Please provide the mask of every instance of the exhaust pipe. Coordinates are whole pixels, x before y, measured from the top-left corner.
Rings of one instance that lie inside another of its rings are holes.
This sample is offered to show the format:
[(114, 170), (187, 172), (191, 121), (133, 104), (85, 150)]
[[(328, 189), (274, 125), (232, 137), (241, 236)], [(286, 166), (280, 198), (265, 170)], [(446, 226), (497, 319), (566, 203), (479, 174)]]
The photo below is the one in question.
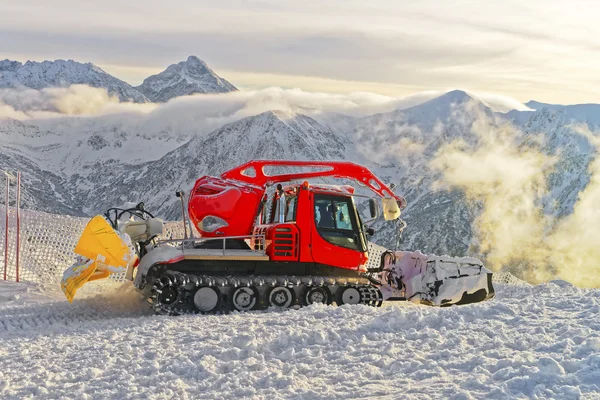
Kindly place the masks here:
[(188, 222), (186, 217), (186, 213), (184, 201), (185, 199), (185, 195), (184, 191), (177, 191), (176, 194), (177, 197), (180, 198), (182, 211), (182, 217), (184, 232), (184, 239), (187, 239), (192, 236), (192, 229), (190, 225), (189, 227), (190, 231), (190, 235), (188, 238), (187, 228), (188, 230)]

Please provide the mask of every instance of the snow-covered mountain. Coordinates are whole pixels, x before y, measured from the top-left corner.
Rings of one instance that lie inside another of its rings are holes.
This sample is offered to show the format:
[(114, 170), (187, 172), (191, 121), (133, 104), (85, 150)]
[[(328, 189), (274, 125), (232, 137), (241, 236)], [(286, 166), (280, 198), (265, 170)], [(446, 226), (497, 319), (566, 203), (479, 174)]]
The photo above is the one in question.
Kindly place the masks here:
[[(405, 213), (408, 227), (405, 231), (402, 247), (408, 249), (420, 249), (425, 252), (442, 253), (457, 255), (471, 254), (477, 246), (473, 233), (474, 222), (481, 210), (481, 205), (468, 201), (462, 191), (435, 189), (435, 183), (441, 180), (443, 174), (432, 169), (430, 163), (442, 147), (457, 140), (473, 144), (482, 139), (473, 132), (473, 123), (484, 120), (492, 124), (499, 120), (510, 120), (522, 133), (521, 141), (538, 141), (541, 134), (543, 145), (537, 150), (556, 159), (554, 171), (550, 174), (547, 183), (549, 194), (543, 200), (544, 210), (548, 215), (558, 217), (570, 214), (580, 194), (590, 181), (589, 167), (596, 154), (588, 140), (575, 131), (574, 123), (586, 124), (591, 130), (600, 127), (600, 105), (591, 104), (566, 106), (530, 102), (526, 105), (535, 111), (512, 111), (506, 114), (493, 112), (486, 104), (462, 91), (453, 91), (412, 108), (359, 118), (338, 116), (319, 119), (331, 124), (333, 130), (350, 138), (369, 166), (388, 182), (394, 182), (407, 199), (409, 205)], [(380, 225), (375, 240), (388, 240), (382, 244), (393, 246), (389, 239), (394, 237), (393, 226)]]
[[(160, 130), (152, 120), (132, 119), (128, 121), (110, 116), (83, 119), (71, 118), (24, 122), (6, 121), (0, 124), (0, 168), (24, 170), (26, 193), (23, 201), (27, 207), (49, 211), (91, 215), (125, 201), (145, 201), (150, 208), (165, 218), (178, 218), (179, 210), (173, 193), (179, 188), (188, 190), (201, 175), (215, 175), (251, 159), (303, 159), (348, 160), (365, 164), (385, 181), (397, 184), (397, 191), (407, 198), (409, 205), (404, 215), (409, 225), (405, 232), (402, 248), (440, 254), (461, 255), (470, 254), (476, 244), (472, 227), (480, 211), (480, 205), (469, 202), (461, 190), (441, 190), (434, 185), (442, 175), (429, 164), (442, 147), (456, 140), (473, 143), (480, 139), (472, 130), (474, 122), (481, 118), (512, 120), (522, 131), (524, 140), (537, 138), (541, 132), (545, 139), (539, 151), (557, 158), (557, 166), (548, 183), (550, 193), (544, 202), (546, 212), (557, 217), (571, 213), (578, 196), (591, 179), (588, 168), (595, 155), (592, 147), (585, 138), (575, 132), (572, 123), (578, 121), (596, 128), (600, 115), (600, 105), (536, 107), (529, 105), (534, 111), (514, 111), (507, 114), (494, 113), (487, 105), (462, 91), (454, 91), (422, 104), (403, 110), (363, 117), (320, 117), (318, 121), (309, 116), (271, 111), (229, 123), (211, 132), (173, 130), (167, 122)], [(393, 248), (395, 235), (394, 226), (378, 224), (374, 240)]]
[(74, 84), (81, 84), (104, 89), (111, 95), (117, 96), (121, 102), (127, 101), (142, 103), (150, 101), (155, 102), (165, 102), (176, 97), (200, 93), (224, 93), (237, 90), (237, 88), (210, 69), (205, 62), (195, 56), (191, 56), (185, 61), (171, 65), (163, 72), (146, 78), (142, 84), (135, 88), (123, 81), (107, 73), (97, 66), (91, 63), (81, 63), (71, 60), (42, 61), (44, 62), (27, 61), (24, 65), (19, 61), (0, 60), (0, 88), (22, 88), (41, 89), (55, 87), (67, 87)]
[(35, 89), (41, 89), (51, 87), (65, 87), (75, 84), (83, 84), (99, 88), (106, 88), (109, 94), (118, 96), (120, 101), (132, 101), (138, 103), (148, 102), (147, 98), (137, 90), (125, 82), (114, 77), (95, 65), (90, 63), (83, 64), (72, 60), (63, 60), (36, 62), (28, 61), (24, 64), (17, 61), (3, 60), (0, 63), (0, 88), (20, 88), (25, 87)]
[[(442, 177), (440, 172), (432, 169), (430, 163), (441, 147), (459, 139), (469, 142), (477, 141), (477, 137), (472, 131), (472, 126), (476, 119), (482, 116), (492, 118), (493, 112), (489, 107), (463, 91), (456, 90), (411, 108), (355, 119), (352, 128), (345, 132), (355, 144), (357, 150), (366, 160), (371, 169), (385, 181), (395, 183), (409, 203), (405, 216), (409, 228), (404, 231), (402, 247), (408, 249), (419, 249), (425, 253), (448, 254), (467, 254), (473, 237), (472, 227), (477, 211), (467, 203), (461, 191), (434, 190), (434, 184)], [(389, 224), (378, 224), (375, 240), (389, 247), (394, 247), (395, 227)]]
[(510, 120), (521, 128), (525, 136), (535, 138), (539, 136), (543, 137), (543, 145), (540, 150), (545, 154), (557, 158), (554, 170), (549, 176), (548, 188), (551, 193), (544, 201), (544, 205), (547, 212), (558, 217), (571, 214), (581, 191), (589, 184), (591, 176), (589, 168), (596, 155), (595, 150), (589, 140), (577, 132), (577, 126), (582, 125), (593, 131), (600, 129), (600, 104), (560, 105), (549, 105), (537, 102), (529, 102), (527, 107), (536, 108), (536, 112), (516, 112), (512, 111), (506, 114)]
[(137, 89), (153, 102), (165, 102), (176, 97), (200, 93), (200, 94), (213, 93), (224, 93), (237, 90), (237, 88), (227, 81), (220, 77), (209, 68), (206, 63), (195, 56), (190, 56), (187, 60), (171, 65), (161, 73), (147, 77)]

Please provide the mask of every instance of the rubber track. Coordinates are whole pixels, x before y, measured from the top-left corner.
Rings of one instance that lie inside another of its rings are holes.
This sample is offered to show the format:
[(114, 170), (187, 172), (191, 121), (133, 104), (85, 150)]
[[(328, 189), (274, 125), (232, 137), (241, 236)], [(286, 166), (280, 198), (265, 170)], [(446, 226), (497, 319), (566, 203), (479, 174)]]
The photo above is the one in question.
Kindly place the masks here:
[[(305, 276), (301, 277), (291, 276), (230, 276), (194, 275), (170, 271), (157, 280), (153, 284), (149, 300), (155, 312), (159, 314), (178, 315), (199, 312), (189, 305), (189, 296), (193, 296), (197, 288), (205, 286), (221, 289), (243, 287), (255, 287), (259, 289), (267, 289), (272, 287), (283, 286), (291, 289), (319, 287), (327, 287), (332, 295), (332, 302), (335, 301), (335, 292), (346, 287), (355, 287), (360, 293), (359, 304), (376, 307), (380, 307), (383, 301), (382, 293), (365, 278), (359, 277), (335, 277)], [(167, 290), (177, 290), (177, 300), (170, 304), (166, 304), (159, 299), (160, 294)], [(294, 305), (304, 305), (298, 299)], [(228, 311), (222, 308), (221, 312)], [(220, 294), (224, 292), (219, 289)]]

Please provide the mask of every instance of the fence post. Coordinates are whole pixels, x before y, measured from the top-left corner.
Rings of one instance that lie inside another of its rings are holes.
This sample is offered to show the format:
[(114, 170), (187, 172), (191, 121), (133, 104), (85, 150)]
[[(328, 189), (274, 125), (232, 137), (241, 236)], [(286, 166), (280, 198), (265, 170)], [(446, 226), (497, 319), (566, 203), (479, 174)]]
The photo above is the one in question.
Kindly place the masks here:
[(20, 257), (20, 200), (21, 172), (17, 172), (17, 180), (16, 203), (16, 282), (19, 282), (19, 275), (20, 263), (19, 265)]
[(9, 204), (10, 182), (10, 178), (8, 174), (6, 174), (6, 186), (5, 209), (5, 218), (6, 216), (5, 225), (5, 244), (4, 248), (5, 252), (4, 257), (4, 280), (7, 281), (8, 257), (9, 233)]

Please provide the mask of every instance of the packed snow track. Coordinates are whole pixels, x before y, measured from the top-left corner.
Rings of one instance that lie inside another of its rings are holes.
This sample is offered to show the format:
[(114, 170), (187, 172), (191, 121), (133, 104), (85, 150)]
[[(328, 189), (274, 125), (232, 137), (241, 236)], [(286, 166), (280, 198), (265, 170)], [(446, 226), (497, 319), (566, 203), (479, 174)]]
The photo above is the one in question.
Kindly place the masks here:
[(135, 291), (121, 286), (99, 293), (89, 293), (69, 305), (60, 292), (27, 284), (0, 282), (0, 399), (38, 398), (132, 398), (189, 399), (255, 398), (342, 399), (353, 398), (454, 399), (489, 398), (502, 399), (521, 398), (600, 399), (600, 290), (582, 290), (560, 282), (536, 286), (497, 285), (497, 298), (489, 302), (445, 308), (435, 308), (404, 303), (388, 304), (379, 309), (359, 305), (342, 307), (315, 305), (298, 310), (249, 312), (220, 315), (155, 316)]

